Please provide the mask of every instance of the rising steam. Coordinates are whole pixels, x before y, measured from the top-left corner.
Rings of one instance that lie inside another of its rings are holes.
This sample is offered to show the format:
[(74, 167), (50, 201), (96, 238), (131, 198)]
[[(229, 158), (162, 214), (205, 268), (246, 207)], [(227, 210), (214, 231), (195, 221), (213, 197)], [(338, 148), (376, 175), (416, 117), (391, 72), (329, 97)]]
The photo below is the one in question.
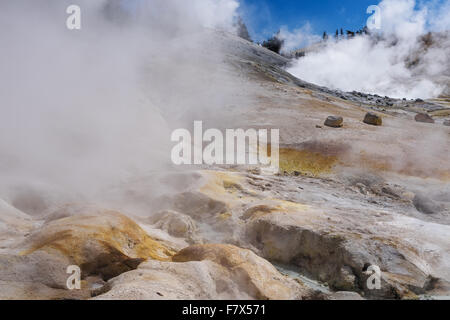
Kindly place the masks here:
[[(450, 76), (450, 37), (448, 33), (450, 17), (450, 1), (446, 0), (426, 5), (420, 5), (414, 0), (384, 0), (378, 5), (381, 9), (381, 33), (370, 36), (362, 36), (351, 39), (337, 41), (330, 39), (325, 46), (308, 54), (294, 63), (289, 71), (296, 76), (304, 80), (317, 84), (346, 91), (358, 91), (383, 95), (399, 98), (429, 98), (436, 97), (443, 93), (448, 93), (448, 84)], [(430, 30), (434, 33), (424, 37)]]
[(152, 170), (160, 170), (170, 159), (170, 134), (173, 129), (187, 123), (187, 116), (208, 109), (221, 108), (233, 97), (230, 76), (220, 68), (221, 56), (219, 45), (212, 43), (211, 36), (206, 28), (232, 30), (238, 4), (235, 0), (135, 0), (131, 1), (109, 0), (76, 0), (82, 11), (82, 30), (72, 32), (66, 28), (66, 9), (74, 1), (48, 0), (16, 0), (0, 2), (0, 38), (2, 42), (0, 53), (0, 198), (13, 201), (16, 186), (63, 191), (72, 194), (88, 195), (128, 177), (139, 175)]

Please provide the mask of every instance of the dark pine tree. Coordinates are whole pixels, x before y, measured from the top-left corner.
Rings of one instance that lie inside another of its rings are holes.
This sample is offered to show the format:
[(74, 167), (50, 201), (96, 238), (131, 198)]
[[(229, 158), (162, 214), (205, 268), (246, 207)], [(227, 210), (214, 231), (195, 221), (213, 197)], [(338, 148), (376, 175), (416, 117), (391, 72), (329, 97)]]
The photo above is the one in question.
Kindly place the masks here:
[(355, 32), (349, 30), (345, 31), (347, 32), (347, 38), (353, 38), (355, 36)]
[(285, 41), (280, 38), (280, 31), (278, 31), (278, 33), (271, 38), (263, 42), (262, 46), (276, 53), (280, 54), (282, 46), (283, 46), (284, 42)]

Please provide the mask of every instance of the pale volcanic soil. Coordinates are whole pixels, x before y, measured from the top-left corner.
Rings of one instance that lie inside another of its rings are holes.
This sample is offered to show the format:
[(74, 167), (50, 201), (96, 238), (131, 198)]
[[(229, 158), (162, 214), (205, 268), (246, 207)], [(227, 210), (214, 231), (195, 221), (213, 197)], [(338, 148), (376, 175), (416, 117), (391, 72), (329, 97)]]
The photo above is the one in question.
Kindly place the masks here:
[[(246, 95), (237, 105), (227, 105), (203, 119), (209, 128), (275, 128), (280, 130), (280, 173), (267, 176), (254, 167), (173, 167), (127, 181), (99, 193), (94, 203), (58, 203), (40, 206), (40, 198), (17, 201), (0, 201), (0, 299), (340, 299), (420, 299), (450, 296), (450, 128), (440, 123), (449, 113), (446, 105), (436, 106), (441, 112), (434, 125), (414, 121), (416, 103), (409, 108), (371, 106), (341, 98), (339, 93), (331, 94), (311, 85), (304, 86), (283, 70), (288, 60), (231, 35), (219, 33), (218, 38), (226, 53), (224, 68), (238, 75)], [(82, 268), (82, 290), (72, 291), (66, 289), (66, 267), (75, 264)], [(381, 290), (370, 290), (367, 285), (369, 265), (378, 265), (382, 272)], [(363, 123), (364, 116), (369, 110), (383, 117), (383, 125), (377, 127)], [(325, 127), (324, 120), (331, 115), (344, 117), (343, 128)], [(34, 207), (34, 213), (20, 211), (14, 205), (23, 209)]]

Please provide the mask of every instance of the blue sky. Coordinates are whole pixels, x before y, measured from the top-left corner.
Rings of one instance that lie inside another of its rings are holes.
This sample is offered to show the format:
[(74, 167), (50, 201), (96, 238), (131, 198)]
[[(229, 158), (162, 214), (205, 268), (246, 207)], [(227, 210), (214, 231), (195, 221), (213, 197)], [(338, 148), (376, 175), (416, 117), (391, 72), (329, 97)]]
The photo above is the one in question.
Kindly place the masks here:
[(366, 14), (366, 10), (369, 5), (378, 4), (379, 0), (241, 0), (241, 11), (248, 26), (251, 34), (255, 41), (260, 41), (269, 37), (282, 26), (286, 26), (291, 30), (302, 27), (305, 23), (309, 22), (314, 33), (321, 34), (325, 31), (330, 33), (334, 33), (336, 29), (341, 27), (345, 29), (354, 30), (362, 28), (365, 24), (369, 15)]

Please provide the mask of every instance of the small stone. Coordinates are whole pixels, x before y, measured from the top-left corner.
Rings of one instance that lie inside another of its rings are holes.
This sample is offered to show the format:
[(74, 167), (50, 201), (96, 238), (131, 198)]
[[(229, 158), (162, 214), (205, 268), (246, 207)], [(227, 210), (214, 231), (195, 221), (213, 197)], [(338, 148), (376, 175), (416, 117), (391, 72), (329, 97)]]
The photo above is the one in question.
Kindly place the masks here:
[(329, 116), (325, 122), (325, 126), (336, 128), (341, 128), (343, 125), (343, 118), (341, 117), (333, 116)]
[(382, 125), (382, 118), (379, 116), (373, 113), (367, 113), (364, 120), (364, 123), (371, 125), (380, 126)]
[(450, 120), (445, 120), (443, 124), (445, 125), (443, 126), (450, 126)]
[(430, 116), (427, 114), (423, 113), (420, 113), (415, 116), (415, 120), (416, 122), (429, 123), (435, 123), (434, 119)]

